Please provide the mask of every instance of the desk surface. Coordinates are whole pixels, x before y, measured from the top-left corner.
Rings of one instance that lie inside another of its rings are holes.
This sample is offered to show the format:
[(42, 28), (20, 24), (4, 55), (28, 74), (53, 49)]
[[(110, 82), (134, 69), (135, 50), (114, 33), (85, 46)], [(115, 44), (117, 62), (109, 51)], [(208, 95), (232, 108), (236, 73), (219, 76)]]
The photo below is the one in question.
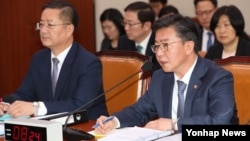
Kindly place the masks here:
[[(77, 129), (88, 132), (89, 131), (93, 130), (92, 127), (95, 123), (95, 121), (89, 121), (87, 122), (74, 125), (70, 125), (69, 127)], [(158, 141), (162, 141), (168, 139), (170, 141), (181, 141), (181, 134), (177, 134), (175, 135), (170, 136), (157, 140)], [(2, 137), (4, 136), (0, 137), (0, 141), (4, 141), (4, 137)], [(90, 140), (93, 141), (97, 141), (95, 138), (94, 140)], [(65, 138), (64, 141), (67, 141)]]

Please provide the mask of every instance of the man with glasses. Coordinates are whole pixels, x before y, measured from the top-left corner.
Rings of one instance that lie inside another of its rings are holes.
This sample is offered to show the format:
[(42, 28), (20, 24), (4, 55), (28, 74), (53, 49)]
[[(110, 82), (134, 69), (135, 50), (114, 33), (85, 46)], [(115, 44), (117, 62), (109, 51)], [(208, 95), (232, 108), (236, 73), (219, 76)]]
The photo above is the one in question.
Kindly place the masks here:
[(233, 86), (233, 77), (230, 72), (220, 67), (214, 62), (210, 60), (202, 58), (198, 55), (199, 38), (196, 26), (190, 18), (176, 14), (158, 19), (154, 26), (156, 32), (155, 41), (155, 45), (151, 46), (154, 53), (162, 68), (154, 72), (148, 91), (143, 95), (139, 99), (135, 104), (128, 107), (119, 112), (114, 113), (115, 118), (108, 122), (103, 123), (102, 121), (108, 117), (102, 116), (97, 119), (97, 123), (101, 125), (95, 129), (95, 132), (104, 134), (115, 128), (119, 128), (131, 126), (141, 126), (158, 130), (176, 130), (180, 133), (182, 130), (182, 125), (219, 125), (237, 123), (238, 121), (237, 115), (235, 111), (235, 103)]
[(213, 14), (217, 8), (217, 0), (194, 0), (194, 4), (195, 8), (196, 17), (200, 26), (200, 31), (201, 45), (199, 50), (206, 52), (215, 42), (215, 37), (213, 33), (210, 29), (210, 22), (213, 15)]
[[(36, 116), (64, 112), (70, 112), (89, 102), (91, 100), (103, 93), (102, 70), (102, 65), (100, 60), (94, 55), (90, 53), (78, 43), (74, 41), (73, 33), (76, 31), (78, 24), (78, 14), (75, 8), (69, 3), (65, 1), (50, 1), (43, 6), (40, 21), (36, 24), (36, 28), (40, 33), (40, 38), (42, 43), (46, 48), (36, 53), (33, 57), (27, 74), (18, 90), (8, 97), (12, 97), (15, 101), (11, 105), (0, 103), (0, 114), (2, 115), (5, 111), (14, 117), (30, 115)], [(88, 113), (89, 119), (95, 119), (102, 114), (108, 115), (104, 96), (99, 98), (99, 99), (85, 107)]]
[(150, 56), (152, 57), (152, 61), (154, 65), (153, 70), (160, 68), (160, 67), (155, 57), (155, 56), (150, 47), (154, 42), (154, 34), (152, 31), (152, 26), (154, 22), (155, 18), (154, 13), (151, 7), (148, 3), (142, 2), (133, 2), (126, 7), (124, 11), (125, 11), (124, 19), (125, 20), (121, 21), (124, 26), (126, 34), (126, 35), (120, 37), (119, 41), (118, 42), (118, 50), (123, 50), (136, 51), (144, 55)]

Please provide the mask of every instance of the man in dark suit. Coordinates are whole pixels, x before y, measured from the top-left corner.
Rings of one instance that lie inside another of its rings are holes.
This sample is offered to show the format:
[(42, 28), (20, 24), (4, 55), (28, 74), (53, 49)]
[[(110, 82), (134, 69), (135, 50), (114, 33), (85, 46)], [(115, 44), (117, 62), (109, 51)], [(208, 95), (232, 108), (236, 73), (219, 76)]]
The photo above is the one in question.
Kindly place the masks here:
[(210, 29), (210, 22), (213, 15), (217, 8), (217, 0), (194, 0), (195, 12), (196, 16), (199, 26), (200, 32), (199, 30), (200, 35), (201, 45), (199, 48), (199, 50), (206, 52), (207, 52), (210, 47), (216, 42), (216, 39), (213, 33)]
[(137, 51), (142, 54), (145, 55), (150, 56), (152, 57), (152, 61), (154, 65), (153, 70), (160, 68), (160, 67), (155, 57), (155, 55), (152, 51), (150, 46), (154, 44), (154, 38), (155, 36), (152, 30), (152, 26), (155, 18), (154, 13), (151, 7), (148, 3), (142, 2), (133, 2), (126, 7), (124, 11), (125, 11), (124, 20), (123, 22), (126, 34), (126, 35), (120, 37), (119, 41), (118, 42), (118, 50), (122, 50)]
[(230, 124), (233, 118), (237, 123), (238, 121), (235, 108), (233, 77), (230, 72), (220, 67), (212, 61), (198, 56), (198, 46), (199, 42), (198, 37), (198, 32), (196, 26), (191, 19), (180, 15), (173, 15), (159, 19), (155, 24), (154, 28), (156, 32), (156, 43), (151, 49), (156, 53), (156, 57), (162, 68), (154, 72), (148, 91), (133, 105), (126, 108), (121, 111), (114, 114), (115, 118), (111, 121), (106, 123), (101, 122), (108, 117), (102, 116), (96, 120), (101, 125), (95, 129), (96, 132), (101, 133), (106, 133), (114, 128), (120, 128), (130, 126), (141, 126), (145, 125), (146, 128), (152, 128), (158, 130), (177, 130), (181, 133), (183, 124), (215, 125), (218, 124)]
[[(102, 72), (102, 65), (100, 60), (95, 56), (84, 49), (81, 45), (74, 41), (73, 34), (77, 27), (78, 23), (78, 16), (77, 12), (71, 4), (63, 1), (52, 1), (44, 5), (42, 9), (41, 18), (37, 25), (37, 29), (40, 30), (40, 38), (42, 43), (46, 48), (36, 53), (33, 57), (27, 74), (20, 88), (14, 93), (12, 95), (16, 101), (10, 105), (0, 105), (2, 115), (5, 110), (14, 117), (28, 115), (41, 115), (72, 111), (83, 105), (103, 93)], [(90, 119), (96, 119), (99, 115), (103, 114), (107, 115), (107, 112), (104, 95), (97, 100), (97, 101), (90, 104), (86, 107)], [(53, 64), (53, 60), (57, 59), (58, 64)]]

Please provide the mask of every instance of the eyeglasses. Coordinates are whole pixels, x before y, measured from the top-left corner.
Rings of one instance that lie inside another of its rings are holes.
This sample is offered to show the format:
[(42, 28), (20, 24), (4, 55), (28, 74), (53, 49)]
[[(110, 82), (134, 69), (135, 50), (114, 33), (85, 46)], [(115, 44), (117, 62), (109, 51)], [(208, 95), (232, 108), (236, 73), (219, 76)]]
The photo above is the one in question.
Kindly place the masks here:
[(130, 28), (135, 26), (136, 25), (141, 24), (141, 22), (135, 23), (128, 22), (122, 21), (121, 24), (125, 27), (127, 24)]
[(206, 15), (207, 15), (211, 14), (214, 10), (213, 8), (212, 10), (200, 11), (196, 11), (196, 15), (199, 16), (201, 16), (205, 14)]
[(164, 43), (157, 45), (152, 45), (151, 48), (154, 53), (156, 53), (159, 49), (160, 47), (161, 51), (165, 52), (168, 51), (168, 48), (170, 44), (178, 43), (179, 42), (183, 42), (181, 41), (175, 41), (177, 42)]
[(65, 25), (69, 25), (72, 23), (68, 23), (56, 24), (49, 24), (51, 23), (46, 24), (38, 22), (37, 24), (36, 22), (36, 30), (39, 30), (45, 27), (49, 28), (47, 29), (52, 29), (57, 26)]

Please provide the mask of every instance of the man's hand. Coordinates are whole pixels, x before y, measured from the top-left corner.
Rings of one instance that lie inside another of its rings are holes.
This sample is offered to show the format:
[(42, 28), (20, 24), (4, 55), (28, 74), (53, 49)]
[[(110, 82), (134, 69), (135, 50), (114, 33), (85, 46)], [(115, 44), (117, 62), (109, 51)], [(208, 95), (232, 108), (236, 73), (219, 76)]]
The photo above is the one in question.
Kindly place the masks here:
[(7, 111), (10, 114), (14, 117), (23, 116), (29, 116), (33, 114), (34, 114), (34, 107), (32, 102), (18, 101), (16, 101), (10, 105)]
[(105, 123), (102, 122), (107, 118), (109, 118), (105, 116), (101, 116), (97, 119), (96, 123), (100, 124), (99, 125), (96, 129), (95, 127), (95, 133), (100, 134), (105, 134), (112, 130), (113, 129), (117, 127), (117, 121), (114, 119), (111, 120)]
[(172, 130), (172, 120), (170, 119), (164, 118), (160, 118), (149, 122), (145, 125), (145, 128), (149, 128), (159, 130)]
[(2, 115), (8, 110), (9, 106), (9, 104), (8, 103), (0, 102), (0, 115)]

